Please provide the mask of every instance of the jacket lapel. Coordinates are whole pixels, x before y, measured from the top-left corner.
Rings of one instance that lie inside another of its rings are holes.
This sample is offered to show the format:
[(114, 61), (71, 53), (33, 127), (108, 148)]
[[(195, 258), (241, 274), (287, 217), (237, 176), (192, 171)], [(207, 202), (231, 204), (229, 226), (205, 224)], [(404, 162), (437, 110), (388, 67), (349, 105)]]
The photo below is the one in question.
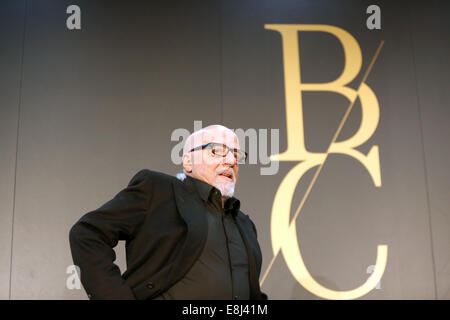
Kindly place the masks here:
[(250, 299), (259, 299), (259, 276), (261, 265), (262, 259), (261, 252), (257, 243), (256, 237), (254, 235), (251, 224), (245, 216), (239, 212), (237, 216), (237, 225), (240, 232), (245, 245), (247, 249), (249, 270), (249, 278), (250, 282), (251, 294)]
[(187, 233), (181, 250), (177, 255), (172, 268), (169, 274), (167, 286), (170, 286), (178, 281), (184, 276), (200, 255), (205, 245), (207, 234), (207, 224), (205, 208), (202, 204), (201, 200), (193, 186), (179, 181), (174, 181), (173, 184), (175, 200), (179, 213), (187, 225)]

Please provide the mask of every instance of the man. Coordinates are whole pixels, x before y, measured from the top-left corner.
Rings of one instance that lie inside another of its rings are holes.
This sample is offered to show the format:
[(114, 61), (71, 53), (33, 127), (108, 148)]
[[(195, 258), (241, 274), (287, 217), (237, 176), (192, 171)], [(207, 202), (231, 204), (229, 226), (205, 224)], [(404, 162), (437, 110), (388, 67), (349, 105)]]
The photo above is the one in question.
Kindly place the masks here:
[[(128, 186), (100, 208), (84, 215), (70, 230), (70, 243), (74, 262), (80, 269), (82, 282), (89, 298), (96, 299), (268, 299), (260, 290), (259, 279), (262, 258), (255, 227), (250, 218), (239, 210), (241, 202), (232, 196), (238, 179), (238, 162), (244, 162), (247, 154), (240, 150), (237, 136), (228, 128), (218, 125), (213, 125), (197, 131), (187, 138), (183, 151), (183, 165), (184, 179), (178, 179), (165, 174), (148, 170), (141, 170), (133, 177)], [(126, 241), (127, 271), (122, 275), (115, 263), (115, 253), (113, 249), (121, 239)]]

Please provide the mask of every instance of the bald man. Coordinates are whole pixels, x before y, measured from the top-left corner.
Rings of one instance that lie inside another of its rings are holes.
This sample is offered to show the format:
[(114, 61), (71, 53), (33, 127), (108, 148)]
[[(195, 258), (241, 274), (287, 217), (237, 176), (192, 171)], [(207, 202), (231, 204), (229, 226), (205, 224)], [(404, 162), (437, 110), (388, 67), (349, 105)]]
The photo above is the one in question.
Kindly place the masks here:
[[(233, 196), (238, 179), (239, 164), (245, 162), (247, 154), (239, 148), (239, 140), (232, 130), (220, 125), (213, 125), (195, 132), (186, 139), (183, 151), (183, 173), (176, 178), (165, 174), (145, 169), (138, 172), (131, 180), (128, 186), (101, 207), (84, 215), (70, 230), (70, 242), (73, 260), (80, 269), (81, 281), (90, 299), (164, 299), (201, 300), (205, 299), (230, 300), (252, 300), (267, 299), (267, 295), (261, 292), (259, 282), (262, 258), (254, 223), (240, 209), (240, 201)], [(121, 275), (119, 268), (114, 264), (115, 256), (114, 248), (120, 240), (126, 240), (127, 270)]]

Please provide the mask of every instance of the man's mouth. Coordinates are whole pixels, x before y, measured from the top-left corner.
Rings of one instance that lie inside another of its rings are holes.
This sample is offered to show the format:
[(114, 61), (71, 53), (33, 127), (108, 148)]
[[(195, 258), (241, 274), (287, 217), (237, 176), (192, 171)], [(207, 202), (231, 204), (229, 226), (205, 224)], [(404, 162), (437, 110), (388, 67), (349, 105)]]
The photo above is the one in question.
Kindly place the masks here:
[(230, 172), (224, 171), (226, 172), (219, 173), (218, 176), (222, 177), (224, 180), (232, 182), (233, 180), (233, 174)]

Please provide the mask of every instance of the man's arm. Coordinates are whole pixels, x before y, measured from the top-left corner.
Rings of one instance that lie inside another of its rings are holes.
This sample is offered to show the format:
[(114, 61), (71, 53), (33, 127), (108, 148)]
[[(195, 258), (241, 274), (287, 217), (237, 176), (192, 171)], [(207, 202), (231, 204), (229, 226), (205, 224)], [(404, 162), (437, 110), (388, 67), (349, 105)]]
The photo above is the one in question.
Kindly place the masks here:
[(71, 228), (69, 236), (71, 250), (74, 264), (80, 268), (80, 279), (90, 299), (135, 299), (133, 292), (122, 277), (118, 266), (113, 263), (116, 258), (114, 248), (120, 240), (127, 240), (132, 236), (143, 222), (148, 207), (152, 189), (149, 170), (140, 170), (131, 180), (128, 186), (120, 192), (112, 199), (96, 210), (87, 213)]

